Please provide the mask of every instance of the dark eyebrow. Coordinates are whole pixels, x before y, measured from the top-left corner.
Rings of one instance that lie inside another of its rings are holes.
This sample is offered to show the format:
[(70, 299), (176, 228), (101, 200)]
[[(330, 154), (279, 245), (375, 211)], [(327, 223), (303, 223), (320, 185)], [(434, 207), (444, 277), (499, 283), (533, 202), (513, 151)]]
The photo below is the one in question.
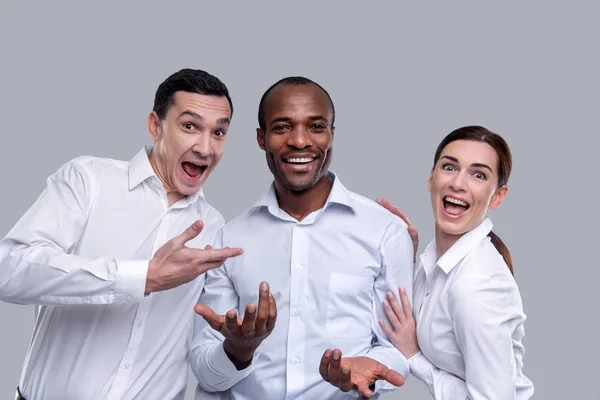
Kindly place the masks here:
[[(183, 111), (179, 116), (178, 118), (182, 118), (181, 117), (186, 115), (200, 121), (204, 121), (204, 118), (199, 114), (192, 111)], [(225, 118), (221, 118), (217, 120), (218, 125), (219, 124), (228, 124), (230, 123), (230, 119), (226, 117)]]
[(271, 124), (278, 122), (287, 122), (291, 121), (291, 118), (287, 117), (281, 117), (273, 119), (270, 123)]
[[(485, 168), (489, 170), (491, 172), (493, 172), (491, 168), (491, 167), (486, 164), (480, 163), (475, 163), (471, 164), (471, 167), (480, 168)], [(445, 155), (441, 157), (442, 159), (445, 158), (450, 160), (456, 163), (459, 163), (458, 159), (454, 157), (446, 155)]]
[(326, 122), (326, 123), (330, 123), (329, 122), (326, 117), (320, 116), (311, 116), (308, 118), (312, 121), (322, 120)]
[[(276, 118), (271, 121), (270, 124), (272, 124), (276, 122), (290, 122), (291, 120), (291, 118), (287, 117), (278, 117), (280, 118)], [(307, 117), (310, 119), (308, 120), (315, 121), (322, 120), (328, 123), (328, 121), (325, 117), (316, 115), (318, 116), (313, 116)]]

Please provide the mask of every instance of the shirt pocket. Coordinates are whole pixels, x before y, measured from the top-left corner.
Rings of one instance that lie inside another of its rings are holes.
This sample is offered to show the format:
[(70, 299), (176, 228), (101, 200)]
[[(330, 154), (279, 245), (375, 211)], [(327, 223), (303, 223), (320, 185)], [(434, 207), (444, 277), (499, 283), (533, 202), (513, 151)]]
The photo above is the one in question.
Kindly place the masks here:
[(331, 273), (329, 287), (326, 326), (328, 333), (332, 338), (341, 339), (355, 339), (367, 337), (371, 335), (371, 330), (373, 287), (373, 277), (356, 275), (343, 273)]

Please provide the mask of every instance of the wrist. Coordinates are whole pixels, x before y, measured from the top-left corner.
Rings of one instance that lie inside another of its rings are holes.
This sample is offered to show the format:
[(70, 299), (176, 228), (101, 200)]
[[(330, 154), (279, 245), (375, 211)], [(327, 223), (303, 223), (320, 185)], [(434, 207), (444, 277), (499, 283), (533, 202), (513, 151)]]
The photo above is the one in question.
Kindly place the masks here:
[(235, 366), (239, 370), (244, 369), (249, 366), (256, 350), (253, 346), (252, 348), (246, 347), (236, 346), (230, 339), (225, 339), (223, 343), (223, 348), (226, 354), (230, 360)]

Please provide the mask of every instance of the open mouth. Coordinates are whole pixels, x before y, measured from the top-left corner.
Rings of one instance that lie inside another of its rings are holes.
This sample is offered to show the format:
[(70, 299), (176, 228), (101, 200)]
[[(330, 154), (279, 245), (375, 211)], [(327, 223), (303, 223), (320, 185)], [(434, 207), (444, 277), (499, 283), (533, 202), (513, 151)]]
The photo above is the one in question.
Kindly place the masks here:
[(447, 214), (454, 216), (460, 215), (470, 208), (470, 205), (466, 201), (450, 196), (445, 196), (443, 199), (443, 207)]
[(194, 162), (193, 162), (186, 161), (182, 162), (182, 167), (185, 173), (192, 178), (197, 178), (206, 170), (207, 166), (208, 165), (198, 164), (194, 163)]

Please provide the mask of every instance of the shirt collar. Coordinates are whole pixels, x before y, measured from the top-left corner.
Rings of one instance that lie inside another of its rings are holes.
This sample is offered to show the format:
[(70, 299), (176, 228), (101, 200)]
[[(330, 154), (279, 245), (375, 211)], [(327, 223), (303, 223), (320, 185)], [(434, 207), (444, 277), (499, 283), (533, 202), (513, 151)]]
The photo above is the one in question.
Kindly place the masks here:
[[(338, 176), (333, 172), (329, 170), (328, 176), (333, 182), (332, 188), (324, 206), (321, 210), (324, 210), (333, 204), (338, 204), (353, 210), (355, 209), (350, 196), (350, 193), (342, 183)], [(266, 207), (271, 214), (279, 218), (286, 214), (288, 220), (287, 213), (280, 209), (276, 195), (274, 182), (272, 182), (268, 189), (260, 199), (256, 202), (252, 208), (257, 208)]]
[(437, 254), (437, 249), (435, 240), (430, 243), (420, 257), (421, 263), (426, 273), (429, 274), (435, 265), (439, 266), (447, 275), (478, 243), (479, 243), (487, 236), (492, 229), (493, 225), (491, 220), (488, 216), (483, 222), (476, 227), (459, 238), (436, 262)]
[[(144, 146), (130, 161), (128, 170), (129, 190), (132, 190), (146, 180), (152, 178), (155, 184), (164, 192), (164, 189), (160, 180), (156, 175), (149, 161), (149, 156), (151, 148)], [(201, 187), (200, 189), (183, 200), (185, 205), (191, 204), (200, 198), (204, 199), (203, 189)]]

